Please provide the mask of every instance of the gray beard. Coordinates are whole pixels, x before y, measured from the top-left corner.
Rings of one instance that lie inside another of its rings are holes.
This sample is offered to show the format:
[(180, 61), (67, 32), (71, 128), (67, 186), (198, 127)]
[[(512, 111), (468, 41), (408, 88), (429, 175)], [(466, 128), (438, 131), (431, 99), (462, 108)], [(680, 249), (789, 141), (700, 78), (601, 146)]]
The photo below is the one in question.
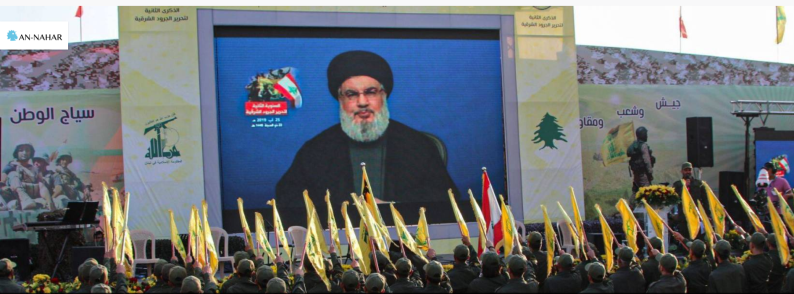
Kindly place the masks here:
[(371, 142), (380, 138), (385, 132), (389, 124), (390, 115), (385, 97), (384, 99), (383, 106), (380, 112), (374, 113), (374, 120), (370, 122), (354, 123), (354, 115), (349, 115), (340, 107), (340, 118), (342, 130), (348, 137), (357, 142)]

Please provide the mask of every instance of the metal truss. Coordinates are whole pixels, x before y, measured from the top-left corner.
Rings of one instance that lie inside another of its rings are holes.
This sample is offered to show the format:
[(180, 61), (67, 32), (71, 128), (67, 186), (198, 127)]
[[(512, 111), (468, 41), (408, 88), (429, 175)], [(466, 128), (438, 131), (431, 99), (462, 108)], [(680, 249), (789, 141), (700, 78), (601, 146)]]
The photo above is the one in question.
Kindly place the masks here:
[(763, 124), (765, 124), (769, 115), (794, 115), (794, 101), (779, 101), (757, 100), (738, 100), (736, 101), (731, 101), (732, 107), (732, 115), (739, 117), (760, 117)]

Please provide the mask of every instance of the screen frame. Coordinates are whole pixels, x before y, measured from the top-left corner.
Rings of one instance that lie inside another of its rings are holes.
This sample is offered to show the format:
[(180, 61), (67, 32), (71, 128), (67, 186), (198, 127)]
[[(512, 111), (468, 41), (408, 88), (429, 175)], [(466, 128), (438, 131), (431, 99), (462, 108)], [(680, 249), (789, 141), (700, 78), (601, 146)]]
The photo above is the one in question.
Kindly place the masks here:
[[(514, 45), (514, 16), (508, 15), (451, 14), (370, 13), (310, 12), (215, 10), (217, 9), (197, 9), (198, 65), (199, 75), (203, 156), (204, 189), (211, 226), (222, 227), (222, 212), (219, 139), (214, 38), (215, 26), (316, 27), (424, 29), (486, 29), (499, 31), (501, 58), (505, 158), (506, 194), (520, 197), (508, 197), (507, 201), (511, 207), (523, 207), (518, 121), (518, 107)], [(447, 239), (460, 237), (456, 223), (430, 224), (430, 232), (434, 239)], [(524, 223), (523, 209), (515, 209), (513, 213), (517, 221)], [(474, 219), (467, 223), (470, 231), (478, 232)]]

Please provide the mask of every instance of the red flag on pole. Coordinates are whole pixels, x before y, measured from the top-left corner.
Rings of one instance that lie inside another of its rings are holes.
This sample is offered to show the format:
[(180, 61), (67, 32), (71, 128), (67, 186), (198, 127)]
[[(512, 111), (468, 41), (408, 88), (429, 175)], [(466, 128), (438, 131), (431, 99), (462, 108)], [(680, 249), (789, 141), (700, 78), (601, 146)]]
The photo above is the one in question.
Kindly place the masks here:
[(683, 19), (680, 12), (679, 18), (679, 22), (680, 36), (683, 38), (688, 38), (687, 32), (684, 24)]
[(81, 18), (83, 13), (82, 8), (82, 6), (79, 6), (76, 12), (75, 17)]
[[(483, 168), (482, 181), (483, 179), (483, 189), (481, 209), (482, 210), (487, 228), (486, 234), (488, 239), (492, 241), (495, 247), (499, 248), (499, 243), (503, 241), (503, 235), (501, 217), (501, 210), (495, 194), (485, 168)], [(481, 255), (483, 251), (487, 250), (487, 248), (478, 248), (478, 255)]]

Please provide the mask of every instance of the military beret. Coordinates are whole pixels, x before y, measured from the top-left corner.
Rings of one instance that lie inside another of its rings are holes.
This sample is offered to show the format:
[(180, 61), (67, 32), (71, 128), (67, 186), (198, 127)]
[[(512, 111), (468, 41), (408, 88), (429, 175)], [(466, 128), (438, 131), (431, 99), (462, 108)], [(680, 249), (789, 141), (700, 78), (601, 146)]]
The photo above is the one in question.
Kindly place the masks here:
[(663, 246), (663, 241), (658, 237), (652, 237), (650, 240), (651, 245), (653, 248), (661, 251)]
[(243, 259), (238, 263), (237, 268), (237, 273), (242, 276), (249, 276), (253, 273), (254, 269), (254, 265), (253, 262), (247, 259)]
[(759, 246), (763, 246), (766, 242), (766, 238), (763, 234), (759, 232), (754, 232), (750, 238), (750, 242), (755, 245), (761, 247)]
[(677, 258), (673, 255), (669, 253), (665, 254), (661, 254), (656, 256), (657, 261), (658, 261), (662, 268), (663, 268), (669, 273), (671, 273), (676, 270), (678, 263), (678, 262)]
[(539, 232), (534, 231), (530, 233), (530, 235), (526, 238), (528, 239), (528, 243), (531, 245), (540, 244), (538, 243), (542, 242), (543, 237), (542, 236)]
[(169, 273), (169, 280), (172, 284), (176, 285), (180, 285), (187, 276), (187, 272), (185, 268), (180, 266), (175, 266)]
[(684, 169), (688, 169), (686, 168), (692, 169), (693, 167), (692, 163), (688, 162), (686, 162), (682, 164), (681, 168), (682, 170)]
[(453, 255), (456, 260), (465, 260), (469, 258), (469, 248), (466, 246), (462, 244), (458, 245), (454, 248), (454, 250)]
[(386, 284), (386, 282), (385, 277), (380, 274), (376, 273), (371, 273), (367, 278), (365, 284), (368, 293), (369, 292), (376, 293), (380, 293), (384, 288)]
[(382, 57), (374, 53), (366, 51), (348, 51), (338, 55), (332, 59), (327, 69), (328, 85), (330, 93), (333, 97), (338, 99), (338, 92), (340, 87), (347, 79), (357, 76), (367, 76), (376, 80), (382, 84), (388, 97), (392, 91), (393, 85), (393, 74), (391, 68), (386, 60)]
[(720, 240), (714, 245), (714, 249), (717, 254), (720, 255), (730, 255), (731, 251), (731, 246), (729, 242), (725, 240)]
[(487, 252), (482, 255), (482, 267), (485, 268), (496, 268), (500, 267), (500, 262), (499, 258), (497, 254), (493, 252)]
[(190, 277), (187, 277), (183, 280), (181, 289), (181, 293), (202, 293), (201, 285), (201, 281), (196, 277), (192, 276), (188, 276)]
[(606, 271), (603, 265), (599, 262), (594, 262), (586, 265), (585, 268), (587, 272), (589, 277), (593, 279), (594, 281), (599, 282), (603, 280), (605, 276), (606, 272)]
[(266, 265), (265, 265), (258, 267), (256, 274), (256, 283), (265, 288), (269, 280), (273, 279), (275, 276), (271, 267)]
[(409, 275), (412, 268), (412, 264), (410, 260), (406, 258), (401, 258), (399, 259), (398, 259), (395, 265), (396, 269), (396, 272), (400, 275), (404, 277), (406, 277)]
[(527, 263), (524, 259), (517, 255), (510, 255), (513, 257), (508, 259), (507, 268), (512, 271), (519, 271), (524, 272), (526, 271)]
[(285, 281), (280, 278), (277, 277), (272, 279), (268, 282), (266, 289), (266, 293), (286, 293), (287, 290)]
[[(440, 281), (442, 277), (444, 271), (442, 266), (439, 262), (435, 261), (431, 261), (431, 262), (425, 265), (424, 269), (426, 273), (426, 277), (429, 279), (433, 279), (437, 281)], [(367, 286), (368, 290), (371, 287)]]
[[(351, 269), (344, 272), (342, 276), (342, 285), (344, 285), (346, 290), (349, 292), (354, 290), (358, 288), (360, 283), (358, 271), (357, 273), (356, 271)], [(398, 263), (399, 265), (399, 260)]]
[(700, 240), (696, 240), (692, 242), (691, 242), (687, 245), (690, 249), (696, 256), (700, 256), (705, 253), (706, 249), (706, 246), (704, 242)]
[(623, 247), (619, 249), (618, 257), (625, 262), (630, 262), (635, 257), (635, 253), (633, 249), (629, 246), (623, 246)]

